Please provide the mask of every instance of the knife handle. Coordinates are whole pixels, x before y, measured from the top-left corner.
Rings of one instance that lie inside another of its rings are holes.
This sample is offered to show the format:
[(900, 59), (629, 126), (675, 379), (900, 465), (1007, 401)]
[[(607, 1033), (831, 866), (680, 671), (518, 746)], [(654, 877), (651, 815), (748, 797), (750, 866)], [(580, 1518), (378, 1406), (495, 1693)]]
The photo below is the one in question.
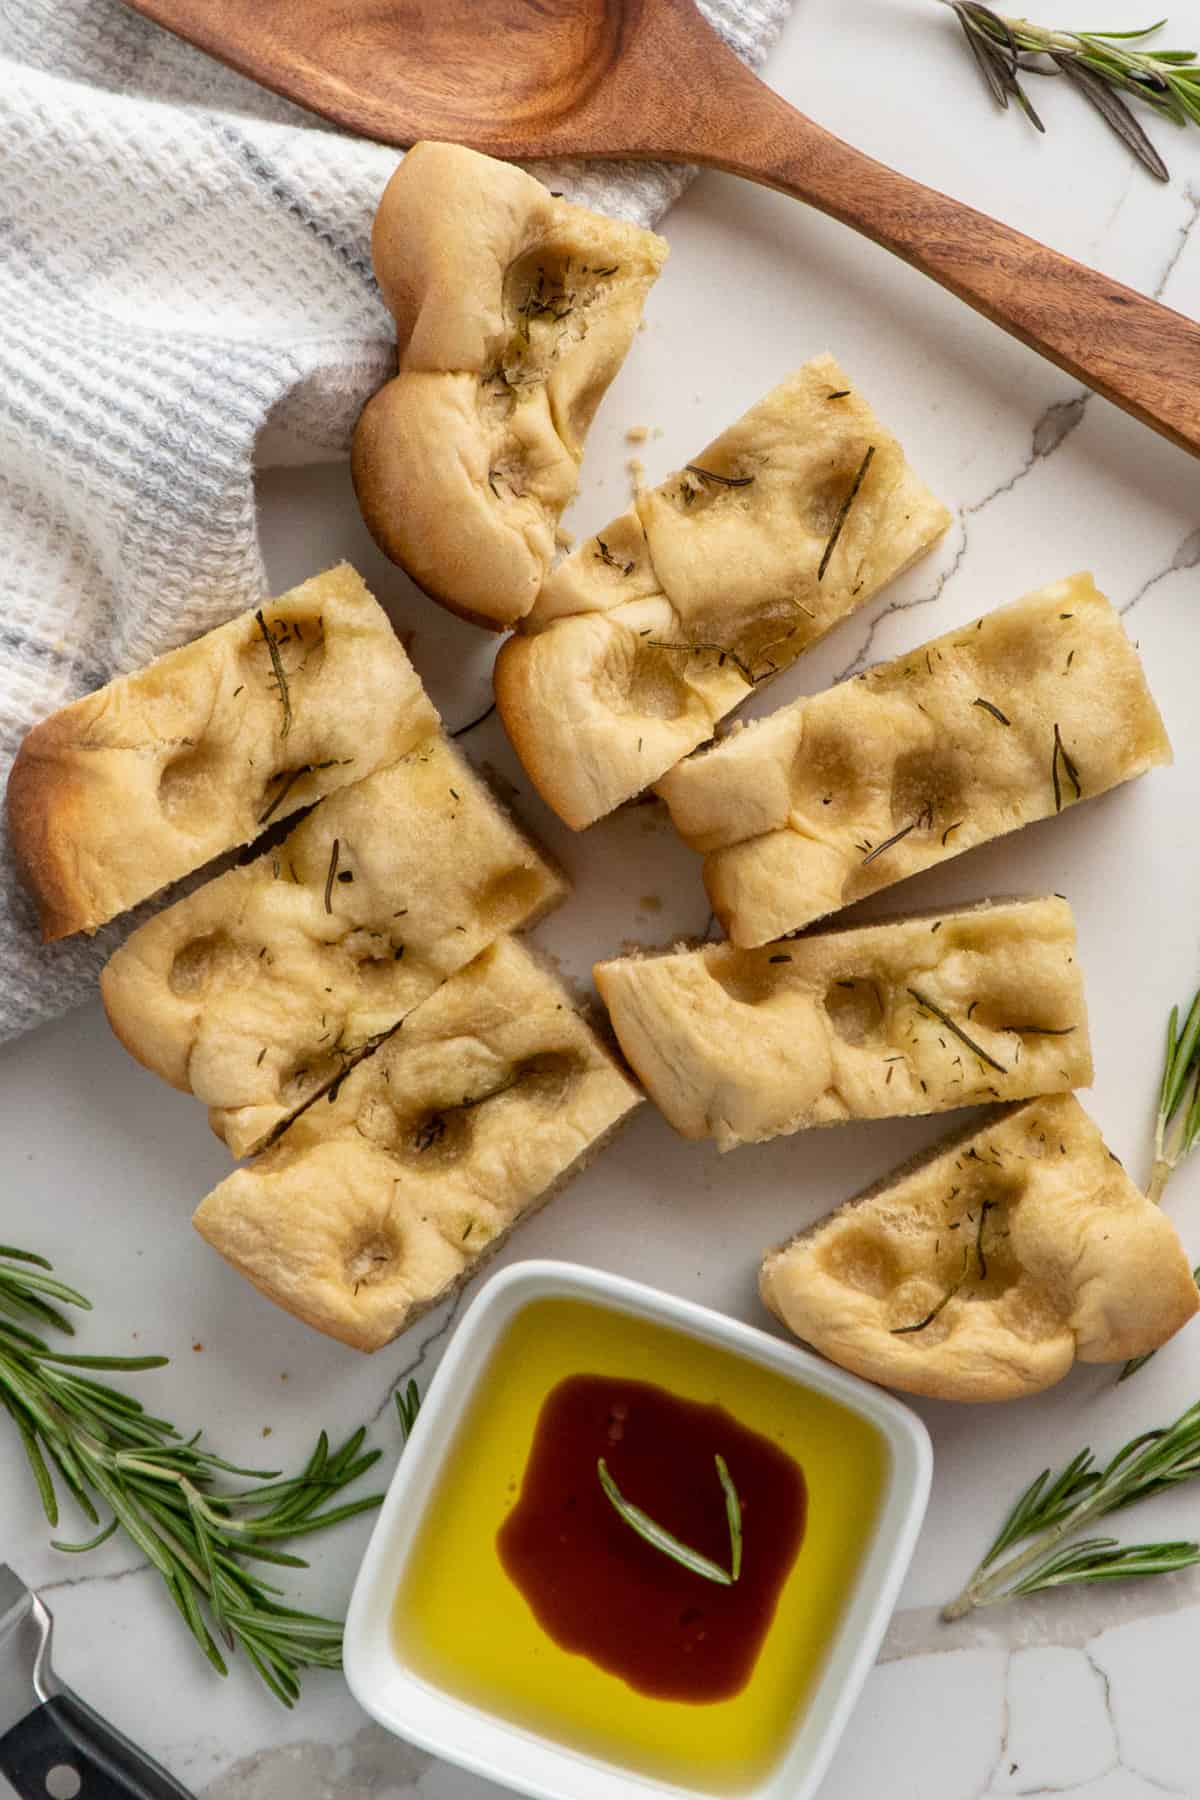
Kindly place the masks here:
[(20, 1800), (139, 1800), (194, 1800), (174, 1778), (72, 1694), (64, 1689), (38, 1706), (0, 1740), (0, 1797), (7, 1779)]

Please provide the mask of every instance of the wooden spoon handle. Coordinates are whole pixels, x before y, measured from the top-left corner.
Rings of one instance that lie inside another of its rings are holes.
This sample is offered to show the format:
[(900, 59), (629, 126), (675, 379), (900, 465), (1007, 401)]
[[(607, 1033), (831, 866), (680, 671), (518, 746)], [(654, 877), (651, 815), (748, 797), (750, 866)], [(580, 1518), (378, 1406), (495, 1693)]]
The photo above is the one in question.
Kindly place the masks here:
[(1200, 455), (1200, 325), (1002, 223), (882, 165), (804, 117), (742, 69), (742, 79), (724, 86), (721, 132), (713, 131), (713, 115), (693, 119), (691, 153), (699, 160), (802, 199), (892, 251), (1036, 351), (1184, 449)]

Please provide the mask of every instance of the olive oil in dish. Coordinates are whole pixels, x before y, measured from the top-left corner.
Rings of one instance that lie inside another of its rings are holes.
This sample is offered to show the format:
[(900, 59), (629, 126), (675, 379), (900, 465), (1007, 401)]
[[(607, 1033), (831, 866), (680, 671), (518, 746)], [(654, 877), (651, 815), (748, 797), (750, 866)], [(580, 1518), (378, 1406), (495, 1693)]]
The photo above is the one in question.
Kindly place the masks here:
[[(653, 1777), (725, 1794), (750, 1786), (771, 1768), (805, 1706), (878, 1519), (889, 1461), (883, 1436), (874, 1426), (838, 1402), (687, 1333), (580, 1300), (544, 1297), (521, 1309), (501, 1339), (466, 1408), (424, 1516), (395, 1601), (392, 1629), (398, 1651), (413, 1672), (529, 1730)], [(596, 1468), (602, 1458), (619, 1493), (690, 1550), (728, 1572), (734, 1565), (732, 1524), (718, 1456), (738, 1499), (741, 1562), (736, 1581), (707, 1580), (637, 1534), (605, 1490)]]

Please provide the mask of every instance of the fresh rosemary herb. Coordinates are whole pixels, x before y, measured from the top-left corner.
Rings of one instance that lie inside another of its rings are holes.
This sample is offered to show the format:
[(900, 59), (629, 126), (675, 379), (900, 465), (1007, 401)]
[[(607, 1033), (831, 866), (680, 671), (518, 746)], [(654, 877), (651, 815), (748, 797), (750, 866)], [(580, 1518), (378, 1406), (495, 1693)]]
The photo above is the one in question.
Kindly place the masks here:
[(414, 1427), (421, 1403), (421, 1397), (415, 1379), (410, 1378), (404, 1390), (398, 1388), (393, 1392), (400, 1425), (402, 1445), (406, 1445)]
[(978, 697), (972, 702), (973, 706), (983, 709), (996, 719), (1000, 723), (1007, 727), (1011, 726), (1011, 722), (1003, 712), (991, 702), (982, 697)]
[(906, 1335), (921, 1332), (939, 1316), (942, 1311), (960, 1290), (966, 1277), (969, 1260), (969, 1252), (964, 1250), (962, 1271), (955, 1282), (924, 1317), (913, 1324), (891, 1329), (890, 1335)]
[(1179, 1007), (1173, 1007), (1168, 1020), (1166, 1045), (1154, 1135), (1154, 1161), (1147, 1191), (1152, 1200), (1159, 1201), (1172, 1173), (1190, 1153), (1200, 1137), (1200, 994), (1198, 990), (1179, 1030)]
[(1059, 771), (1059, 764), (1061, 760), (1063, 770), (1074, 788), (1076, 800), (1082, 798), (1082, 790), (1078, 769), (1063, 744), (1059, 725), (1056, 721), (1054, 727), (1054, 745), (1052, 753), (1052, 779), (1056, 814), (1062, 810), (1062, 792)]
[(1059, 1028), (1053, 1028), (1039, 1025), (1027, 1024), (1007, 1024), (996, 1028), (999, 1030), (1020, 1035), (1060, 1036), (1072, 1035), (1077, 1030), (1075, 1026)]
[(335, 837), (332, 842), (331, 851), (324, 891), (324, 909), (327, 914), (332, 914), (332, 896), (334, 880), (337, 873), (340, 845), (339, 839)]
[(287, 739), (292, 723), (292, 711), (289, 687), (276, 640), (266, 624), (262, 610), (258, 609), (254, 616), (268, 650), (284, 716), (280, 732), (281, 739)]
[(1163, 19), (1148, 27), (1117, 32), (1055, 30), (1002, 15), (975, 0), (943, 0), (954, 11), (989, 90), (1003, 109), (1014, 99), (1039, 131), (1045, 127), (1019, 80), (1020, 73), (1060, 77), (1085, 98), (1148, 171), (1160, 181), (1169, 179), (1168, 168), (1123, 97), (1131, 96), (1176, 124), (1200, 123), (1200, 66), (1193, 51), (1134, 47), (1167, 23)]
[[(341, 1624), (282, 1605), (277, 1587), (250, 1572), (248, 1561), (304, 1568), (304, 1559), (278, 1548), (280, 1540), (310, 1534), (379, 1505), (379, 1494), (329, 1507), (326, 1503), (378, 1461), (380, 1451), (362, 1451), (362, 1428), (332, 1453), (323, 1431), (305, 1467), (294, 1477), (237, 1467), (200, 1445), (200, 1433), (184, 1437), (169, 1422), (150, 1415), (133, 1397), (93, 1378), (98, 1369), (129, 1373), (164, 1367), (168, 1358), (71, 1355), (54, 1351), (29, 1325), (74, 1334), (63, 1306), (90, 1310), (89, 1300), (54, 1277), (48, 1261), (28, 1251), (0, 1246), (0, 1406), (9, 1413), (21, 1438), (49, 1525), (59, 1524), (59, 1485), (72, 1498), (95, 1531), (85, 1542), (54, 1542), (56, 1549), (82, 1554), (121, 1530), (162, 1577), (172, 1600), (213, 1667), (223, 1676), (229, 1672), (224, 1650), (241, 1649), (274, 1694), (288, 1707), (299, 1697), (299, 1678), (306, 1668), (341, 1666)], [(216, 1483), (235, 1476), (255, 1484), (226, 1490)], [(100, 1507), (112, 1516), (102, 1525)]]
[(823, 578), (834, 550), (841, 535), (851, 508), (857, 496), (875, 453), (875, 446), (871, 445), (867, 449), (854, 477), (849, 490), (839, 509), (818, 566), (817, 577), (818, 584)]
[(692, 1572), (720, 1585), (731, 1586), (740, 1578), (743, 1549), (741, 1503), (724, 1459), (718, 1454), (713, 1458), (724, 1496), (730, 1541), (731, 1563), (729, 1571), (683, 1543), (622, 1495), (603, 1458), (597, 1460), (597, 1473), (604, 1492), (621, 1518), (644, 1540)]
[(730, 489), (743, 488), (754, 483), (755, 476), (732, 477), (710, 470), (698, 465), (689, 464), (685, 466), (686, 471), (711, 484)]
[(1002, 1074), (1008, 1074), (1006, 1066), (1000, 1063), (972, 1038), (944, 1011), (916, 990), (909, 987), (907, 991), (920, 1007), (935, 1017), (969, 1049), (986, 1064)]
[[(1166, 1542), (1121, 1546), (1112, 1538), (1094, 1538), (1063, 1544), (1097, 1519), (1200, 1475), (1200, 1403), (1195, 1403), (1169, 1426), (1141, 1433), (1119, 1450), (1102, 1470), (1095, 1467), (1091, 1449), (1080, 1451), (1055, 1477), (1045, 1469), (1020, 1496), (965, 1588), (942, 1612), (943, 1620), (957, 1620), (977, 1607), (995, 1604), (1044, 1589), (1076, 1583), (1118, 1579), (1174, 1570), (1200, 1562), (1200, 1545), (1193, 1542)], [(1002, 1562), (998, 1559), (1019, 1543), (1026, 1547)]]

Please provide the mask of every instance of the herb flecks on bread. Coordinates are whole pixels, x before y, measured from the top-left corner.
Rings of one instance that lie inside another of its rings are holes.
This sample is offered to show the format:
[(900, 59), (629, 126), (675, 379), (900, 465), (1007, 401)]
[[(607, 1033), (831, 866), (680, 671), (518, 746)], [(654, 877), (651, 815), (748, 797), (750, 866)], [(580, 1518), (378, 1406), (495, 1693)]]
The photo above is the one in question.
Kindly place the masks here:
[(522, 170), (458, 146), (423, 142), (410, 150), (385, 191), (373, 228), (375, 274), (398, 327), (399, 373), (368, 402), (355, 433), (352, 457), (354, 483), (366, 523), (381, 548), (441, 604), (478, 623), (504, 629), (531, 609), (553, 557), (559, 517), (575, 490), (587, 429), (637, 330), (646, 296), (667, 257), (666, 244), (650, 232), (564, 201)]
[(1093, 1079), (1087, 1016), (1071, 909), (1063, 899), (1049, 897), (826, 932), (742, 951), (726, 943), (598, 964), (594, 976), (622, 1049), (650, 1097), (685, 1138), (714, 1138), (721, 1150), (809, 1127), (854, 1120), (917, 1114), (1086, 1086)]
[(233, 1173), (199, 1206), (194, 1222), (203, 1236), (268, 1297), (318, 1329), (364, 1351), (379, 1348), (468, 1277), (522, 1217), (547, 1200), (596, 1150), (641, 1097), (576, 1011), (561, 984), (510, 939), (503, 939), (445, 984), (330, 1096), (302, 1114), (258, 1161)]
[(38, 904), (46, 941), (98, 927), (219, 855), (250, 842), (266, 827), (401, 756), (437, 726), (437, 717), (388, 619), (352, 568), (343, 564), (56, 712), (27, 734), (10, 773), (7, 801), (11, 841), (21, 871)]
[(692, 848), (705, 853), (704, 880), (714, 909), (731, 939), (742, 947), (768, 942), (966, 849), (1058, 812), (1171, 760), (1170, 745), (1135, 649), (1113, 608), (1086, 573), (1052, 584), (828, 691), (792, 703), (762, 721), (734, 729), (720, 744), (680, 765), (657, 785), (678, 830)]
[(505, 727), (543, 798), (574, 828), (580, 829), (643, 790), (711, 735), (715, 723), (929, 549), (945, 530), (950, 516), (913, 473), (900, 446), (831, 356), (823, 355), (803, 366), (659, 487), (639, 493), (632, 508), (562, 562), (549, 576), (533, 609), (496, 660), (496, 695)]
[(938, 1398), (965, 1401), (1005, 1400), (1040, 1391), (1061, 1379), (1075, 1362), (1117, 1362), (1154, 1350), (1191, 1318), (1200, 1303), (1187, 1258), (1172, 1223), (1129, 1179), (1076, 1099), (1066, 1095), (1032, 1100), (930, 1152), (764, 1259), (760, 1279), (761, 1294), (769, 1309), (799, 1337), (848, 1370), (885, 1385)]
[(499, 935), (528, 926), (565, 897), (566, 884), (498, 805), (455, 749), (436, 730), (399, 761), (326, 799), (285, 839), (256, 860), (216, 878), (139, 928), (109, 962), (100, 980), (112, 1029), (134, 1056), (164, 1079), (208, 1104), (213, 1127), (238, 1157), (253, 1152), (290, 1117), (345, 1075), (356, 1059)]

